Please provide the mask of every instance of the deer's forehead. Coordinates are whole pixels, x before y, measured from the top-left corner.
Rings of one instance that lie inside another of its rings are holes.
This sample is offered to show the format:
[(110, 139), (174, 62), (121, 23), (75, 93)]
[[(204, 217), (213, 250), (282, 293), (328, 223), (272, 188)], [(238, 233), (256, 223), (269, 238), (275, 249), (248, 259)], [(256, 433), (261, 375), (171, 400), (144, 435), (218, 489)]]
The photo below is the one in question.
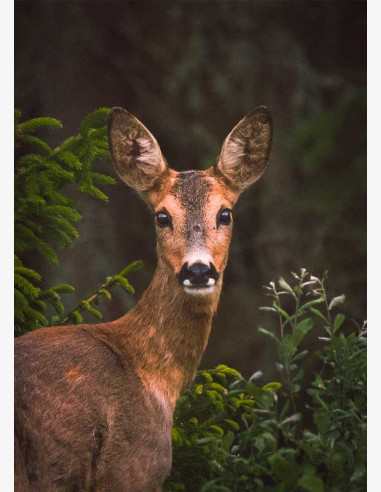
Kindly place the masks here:
[(226, 206), (232, 206), (234, 201), (228, 190), (216, 179), (208, 175), (203, 171), (184, 171), (171, 176), (171, 184), (159, 201), (158, 208), (166, 207), (172, 213), (182, 215), (193, 216), (206, 215), (210, 208), (219, 207), (223, 204)]
[(180, 205), (189, 212), (192, 212), (204, 210), (213, 188), (212, 183), (202, 171), (188, 171), (178, 173), (171, 189), (171, 195), (176, 198)]

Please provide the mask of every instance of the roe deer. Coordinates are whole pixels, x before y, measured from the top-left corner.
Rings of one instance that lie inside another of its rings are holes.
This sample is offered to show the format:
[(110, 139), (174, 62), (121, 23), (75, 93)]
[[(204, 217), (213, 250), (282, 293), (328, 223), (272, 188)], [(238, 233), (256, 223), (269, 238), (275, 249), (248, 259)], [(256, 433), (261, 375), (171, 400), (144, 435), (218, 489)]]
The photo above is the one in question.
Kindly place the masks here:
[(226, 138), (216, 164), (208, 170), (177, 172), (169, 168), (155, 139), (143, 124), (125, 110), (116, 107), (112, 110), (109, 123), (109, 141), (115, 168), (122, 180), (139, 192), (151, 207), (156, 225), (158, 264), (151, 283), (136, 306), (119, 320), (91, 325), (64, 326), (43, 328), (18, 338), (15, 343), (15, 491), (114, 491), (159, 492), (171, 468), (171, 431), (174, 407), (180, 392), (192, 379), (208, 341), (212, 320), (219, 300), (232, 232), (232, 209), (240, 193), (259, 178), (265, 170), (270, 152), (272, 131), (270, 114), (266, 108), (259, 107), (245, 117)]

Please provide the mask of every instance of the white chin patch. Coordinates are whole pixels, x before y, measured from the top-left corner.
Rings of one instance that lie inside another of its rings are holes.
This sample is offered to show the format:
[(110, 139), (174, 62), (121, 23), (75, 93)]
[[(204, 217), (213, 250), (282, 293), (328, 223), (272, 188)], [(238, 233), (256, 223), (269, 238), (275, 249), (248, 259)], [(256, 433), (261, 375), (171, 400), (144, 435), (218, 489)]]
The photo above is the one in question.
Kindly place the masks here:
[(191, 287), (187, 287), (184, 281), (184, 291), (189, 294), (194, 295), (204, 295), (211, 294), (214, 290), (214, 286), (202, 287), (203, 288)]
[(183, 284), (185, 292), (186, 292), (193, 295), (202, 295), (209, 294), (213, 292), (215, 283), (216, 283), (215, 279), (211, 278), (209, 278), (207, 283), (203, 286), (198, 287), (196, 286), (192, 286), (192, 282), (188, 279), (184, 279)]

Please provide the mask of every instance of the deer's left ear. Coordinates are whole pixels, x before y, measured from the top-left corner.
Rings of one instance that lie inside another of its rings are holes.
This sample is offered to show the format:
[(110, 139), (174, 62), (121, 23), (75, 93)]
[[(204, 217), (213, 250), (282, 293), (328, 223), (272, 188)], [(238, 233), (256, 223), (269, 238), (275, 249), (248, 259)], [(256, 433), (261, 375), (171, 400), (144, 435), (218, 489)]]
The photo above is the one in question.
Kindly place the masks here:
[(242, 191), (260, 178), (266, 168), (271, 149), (272, 137), (272, 128), (270, 112), (265, 107), (260, 106), (243, 118), (234, 128), (225, 140), (217, 163), (211, 170), (211, 174), (219, 175), (223, 177), (228, 186), (238, 192)]

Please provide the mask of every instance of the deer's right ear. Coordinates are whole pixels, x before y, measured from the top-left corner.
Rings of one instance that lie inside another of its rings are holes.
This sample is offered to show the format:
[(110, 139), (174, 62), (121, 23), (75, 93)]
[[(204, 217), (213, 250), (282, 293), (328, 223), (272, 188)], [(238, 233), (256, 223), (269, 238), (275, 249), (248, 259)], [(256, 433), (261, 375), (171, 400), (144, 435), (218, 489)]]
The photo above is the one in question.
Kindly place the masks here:
[(131, 114), (122, 108), (115, 107), (111, 111), (109, 121), (109, 143), (113, 161), (116, 170), (121, 179), (127, 184), (140, 192), (150, 191), (155, 185), (158, 180), (168, 173), (168, 167), (166, 162), (162, 155), (160, 148), (155, 138), (141, 122)]

